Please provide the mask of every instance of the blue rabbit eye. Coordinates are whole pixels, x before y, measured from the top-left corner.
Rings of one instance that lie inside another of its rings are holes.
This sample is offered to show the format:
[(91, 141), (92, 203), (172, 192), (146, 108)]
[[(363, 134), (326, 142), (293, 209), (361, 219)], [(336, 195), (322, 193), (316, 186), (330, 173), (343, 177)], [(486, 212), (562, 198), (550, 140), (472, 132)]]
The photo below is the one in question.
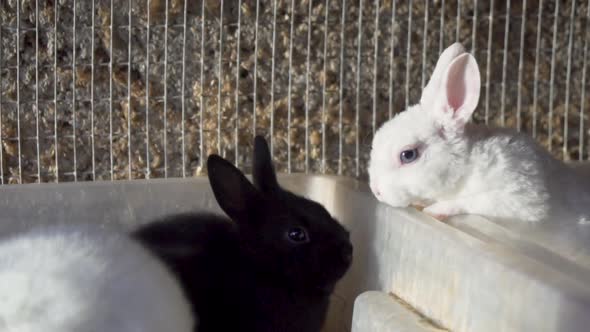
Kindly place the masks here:
[(400, 156), (400, 160), (402, 164), (406, 164), (410, 163), (414, 161), (418, 158), (419, 155), (418, 150), (419, 149), (415, 148), (410, 150), (405, 150), (401, 152)]
[(301, 243), (308, 242), (309, 240), (307, 233), (303, 228), (299, 227), (292, 227), (294, 228), (290, 228), (287, 232), (287, 236), (289, 240), (295, 243)]

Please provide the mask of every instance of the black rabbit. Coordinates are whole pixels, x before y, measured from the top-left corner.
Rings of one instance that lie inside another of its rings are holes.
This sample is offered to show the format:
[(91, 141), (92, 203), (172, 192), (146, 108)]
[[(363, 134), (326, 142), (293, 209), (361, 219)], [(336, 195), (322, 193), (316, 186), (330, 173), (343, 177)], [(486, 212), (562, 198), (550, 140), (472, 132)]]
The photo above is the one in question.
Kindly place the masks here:
[(255, 139), (253, 173), (254, 185), (232, 164), (216, 155), (211, 155), (207, 162), (209, 180), (216, 199), (222, 209), (231, 219), (204, 213), (170, 216), (139, 229), (134, 234), (147, 247), (164, 260), (178, 276), (199, 319), (198, 331), (309, 332), (320, 331), (326, 316), (330, 296), (336, 283), (347, 271), (351, 263), (353, 250), (348, 231), (333, 218), (322, 205), (282, 189), (278, 184), (267, 143), (258, 135)]

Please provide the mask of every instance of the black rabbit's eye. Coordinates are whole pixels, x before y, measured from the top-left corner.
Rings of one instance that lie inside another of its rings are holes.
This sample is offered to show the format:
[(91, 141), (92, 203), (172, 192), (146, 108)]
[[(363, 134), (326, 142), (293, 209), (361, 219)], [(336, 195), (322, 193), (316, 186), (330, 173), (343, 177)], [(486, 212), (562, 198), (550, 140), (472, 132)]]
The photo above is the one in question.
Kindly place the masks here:
[(410, 163), (414, 161), (418, 158), (419, 155), (418, 150), (419, 149), (415, 148), (410, 150), (405, 150), (401, 152), (400, 156), (400, 160), (402, 164), (406, 164)]
[(303, 228), (299, 227), (293, 227), (288, 230), (286, 234), (289, 240), (295, 243), (301, 243), (308, 242), (309, 240), (307, 233)]

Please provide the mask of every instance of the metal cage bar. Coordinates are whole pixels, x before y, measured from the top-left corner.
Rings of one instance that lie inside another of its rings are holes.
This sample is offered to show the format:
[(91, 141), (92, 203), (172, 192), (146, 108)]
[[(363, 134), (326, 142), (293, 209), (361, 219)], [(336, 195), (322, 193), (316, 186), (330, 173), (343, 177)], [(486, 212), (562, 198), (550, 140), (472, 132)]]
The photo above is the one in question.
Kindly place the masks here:
[[(329, 0), (326, 0), (325, 3), (324, 26), (324, 33), (323, 56), (323, 64), (322, 97), (322, 107), (321, 109), (322, 119), (325, 119), (326, 109), (326, 93), (327, 71), (327, 60), (328, 38), (329, 9)], [(320, 169), (323, 173), (326, 168), (326, 130), (325, 121), (322, 120), (321, 125), (321, 165)]]
[(587, 69), (587, 61), (589, 52), (588, 52), (590, 40), (590, 0), (589, 0), (587, 5), (586, 22), (587, 22), (584, 34), (584, 39), (583, 60), (582, 71), (580, 103), (579, 118), (580, 118), (579, 133), (579, 137), (580, 143), (578, 152), (579, 154), (579, 160), (582, 161), (583, 159), (585, 137), (584, 135), (585, 111), (584, 113), (585, 107), (586, 79)]
[[(168, 133), (168, 88), (168, 37), (169, 11), (169, 7), (168, 0), (165, 0), (165, 15), (164, 38), (164, 83), (163, 92), (164, 96), (163, 105), (163, 144), (164, 166), (164, 178), (168, 178)], [(221, 65), (220, 68), (220, 77), (219, 82), (221, 82)], [(221, 37), (220, 38), (220, 50), (222, 46)], [(221, 89), (221, 83), (220, 83), (219, 89)], [(220, 36), (222, 36), (221, 31), (220, 29)]]
[[(114, 16), (114, 0), (110, 0), (110, 24), (109, 29), (110, 37), (109, 44), (110, 42), (109, 52), (109, 100), (109, 137), (110, 171), (110, 179), (114, 181), (114, 166), (113, 143), (113, 66), (114, 62), (113, 57), (113, 48), (114, 30), (113, 26)], [(146, 107), (150, 103), (146, 102)], [(149, 49), (149, 43), (148, 46)], [(148, 59), (149, 62), (149, 56)]]
[(477, 34), (478, 12), (478, 0), (474, 0), (473, 18), (472, 27), (472, 44), (471, 53), (475, 55), (476, 53), (476, 38)]
[(421, 85), (422, 90), (426, 83), (426, 65), (427, 51), (426, 53), (427, 48), (428, 38), (429, 6), (429, 0), (424, 0), (424, 22), (423, 35), (422, 58), (422, 66)]
[[(222, 97), (223, 75), (223, 45), (224, 36), (223, 29), (224, 1), (220, 0), (219, 28), (219, 47), (218, 70), (218, 82), (217, 111), (217, 150), (219, 154), (222, 154), (221, 145), (221, 117), (222, 111), (221, 107), (222, 103)], [(274, 51), (273, 53), (273, 59), (274, 57)]]
[(128, 169), (128, 179), (132, 179), (132, 160), (131, 137), (131, 115), (132, 111), (131, 88), (131, 76), (132, 58), (131, 54), (132, 48), (132, 0), (128, 0), (128, 40), (127, 51), (128, 55), (127, 62), (128, 60), (127, 73), (127, 135)]
[[(441, 0), (440, 13), (439, 42), (439, 47), (438, 54), (441, 54), (444, 48), (444, 36), (445, 16), (445, 0)], [(395, 11), (395, 9), (392, 10)]]
[(151, 178), (150, 155), (150, 141), (149, 124), (150, 114), (149, 110), (150, 100), (149, 96), (150, 94), (150, 49), (149, 51), (150, 43), (150, 36), (151, 32), (150, 21), (151, 14), (150, 10), (151, 4), (151, 0), (146, 0), (147, 4), (146, 11), (147, 11), (146, 20), (146, 38), (145, 73), (145, 105), (146, 147), (146, 166), (145, 175), (146, 179)]
[(40, 153), (39, 130), (39, 4), (38, 0), (35, 0), (35, 119), (36, 141), (36, 147), (37, 183), (41, 183), (41, 168)]
[(484, 112), (485, 120), (485, 124), (489, 124), (489, 111), (490, 89), (491, 65), (492, 41), (493, 28), (494, 18), (494, 0), (491, 0), (490, 3), (489, 25), (488, 28), (487, 51), (486, 68), (486, 72), (485, 95), (485, 114)]
[(291, 165), (292, 165), (291, 157), (292, 137), (291, 133), (292, 113), (292, 89), (293, 67), (293, 41), (294, 27), (295, 5), (295, 1), (291, 0), (291, 4), (290, 6), (291, 10), (290, 21), (289, 44), (289, 50), (288, 81), (287, 116), (287, 172), (291, 173), (292, 171)]
[(371, 124), (372, 134), (374, 135), (377, 128), (377, 95), (378, 73), (378, 63), (379, 41), (379, 32), (380, 0), (375, 0), (375, 20), (374, 43), (373, 71), (373, 80), (372, 103), (372, 119)]
[[(204, 90), (205, 86), (204, 81), (204, 70), (205, 62), (204, 64), (205, 32), (205, 20), (206, 16), (205, 7), (205, 0), (201, 0), (201, 32), (200, 55), (200, 78), (199, 82), (200, 86), (200, 94), (199, 127), (199, 147), (200, 155), (199, 162), (201, 170), (203, 169), (204, 165), (204, 153), (205, 155), (203, 130), (204, 124), (204, 111), (205, 107), (204, 94)], [(256, 108), (256, 104), (254, 107)], [(258, 6), (257, 9), (258, 12)]]
[(570, 19), (569, 32), (568, 43), (567, 60), (565, 96), (564, 124), (563, 138), (563, 158), (566, 159), (568, 154), (568, 147), (569, 127), (568, 122), (570, 102), (570, 97), (571, 67), (572, 59), (573, 41), (574, 23), (576, 5), (576, 1), (572, 1)]
[[(3, 120), (3, 100), (2, 91), (0, 91), (0, 184), (5, 184), (4, 165), (4, 159), (5, 161), (4, 152), (4, 143)], [(4, 49), (0, 48), (0, 90), (2, 90), (2, 85), (1, 74), (3, 71), (3, 50)], [(4, 40), (3, 39), (3, 26), (4, 20), (0, 14), (0, 41)]]
[(520, 131), (522, 126), (521, 112), (522, 100), (522, 91), (523, 69), (524, 43), (525, 38), (526, 24), (526, 17), (527, 1), (523, 0), (522, 5), (522, 16), (521, 29), (520, 40), (519, 53), (518, 72), (517, 95), (517, 130)]
[[(90, 83), (90, 129), (91, 151), (91, 170), (92, 180), (95, 181), (96, 179), (95, 136), (95, 90), (95, 43), (96, 27), (95, 16), (96, 4), (95, 0), (92, 0), (91, 15), (91, 56)], [(55, 148), (57, 149), (57, 144)]]
[(500, 111), (501, 115), (500, 123), (503, 127), (505, 124), (505, 118), (506, 82), (508, 54), (508, 47), (509, 43), (508, 34), (510, 26), (510, 19), (509, 17), (511, 2), (510, 0), (506, 1), (506, 7), (507, 15), (505, 19), (504, 47), (502, 67), (502, 73), (501, 96), (501, 107)]
[(407, 34), (406, 57), (406, 64), (405, 87), (405, 103), (406, 109), (409, 107), (410, 103), (409, 95), (410, 91), (410, 67), (411, 47), (411, 43), (412, 21), (412, 0), (408, 0), (408, 30)]
[[(389, 84), (388, 112), (388, 117), (390, 120), (393, 116), (394, 111), (393, 107), (394, 86), (393, 82), (394, 82), (395, 55), (395, 38), (396, 16), (396, 1), (392, 1), (391, 16), (391, 40), (390, 61)], [(441, 15), (441, 22), (444, 22), (444, 17), (443, 19)], [(441, 46), (442, 44), (442, 38), (441, 40)], [(443, 5), (445, 1), (443, 0)], [(344, 12), (343, 15), (344, 18)]]
[[(183, 35), (182, 58), (182, 66), (181, 89), (181, 96), (182, 94), (181, 102), (181, 137), (182, 171), (182, 177), (185, 178), (186, 176), (186, 130), (185, 126), (186, 116), (186, 56), (187, 34), (187, 15), (188, 9), (187, 5), (189, 0), (184, 0), (183, 9)], [(239, 69), (237, 75), (239, 78)], [(236, 143), (236, 152), (237, 150), (237, 141)], [(239, 49), (239, 42), (238, 47)], [(239, 59), (239, 52), (238, 57)], [(239, 37), (239, 31), (238, 34)], [(236, 105), (237, 108), (237, 102)]]
[(277, 10), (277, 0), (273, 0), (273, 19), (272, 42), (272, 48), (271, 71), (271, 86), (270, 97), (271, 95), (270, 103), (271, 107), (270, 108), (270, 152), (272, 156), (274, 153), (274, 127), (275, 123), (274, 118), (275, 112), (274, 108), (275, 104), (275, 69), (276, 35), (276, 30), (277, 26), (276, 22)]
[(559, 1), (556, 1), (555, 4), (554, 23), (553, 30), (553, 48), (551, 58), (550, 88), (549, 93), (549, 111), (548, 134), (548, 141), (547, 143), (549, 151), (552, 151), (553, 131), (553, 108), (554, 98), (555, 76), (556, 46), (557, 42), (557, 32), (559, 16)]
[(16, 75), (16, 96), (17, 104), (16, 102), (17, 111), (16, 109), (17, 127), (17, 136), (18, 140), (17, 144), (18, 162), (18, 183), (22, 183), (23, 178), (22, 169), (22, 149), (21, 130), (21, 126), (20, 117), (21, 119), (20, 96), (21, 65), (20, 56), (20, 25), (21, 21), (20, 14), (20, 1), (17, 1), (16, 8), (16, 60), (17, 64)]
[[(259, 45), (258, 39), (259, 27), (259, 18), (260, 0), (256, 0), (256, 6), (254, 34), (255, 45), (254, 48), (254, 54), (253, 77), (253, 117), (252, 130), (253, 136), (256, 135), (257, 129), (257, 117), (256, 119), (257, 111), (257, 91), (258, 71), (257, 73), (258, 65), (258, 57), (259, 53), (258, 49)], [(202, 69), (201, 71), (201, 85), (202, 83)], [(201, 157), (203, 154), (203, 150), (201, 147)], [(204, 16), (204, 8), (203, 11), (203, 18)], [(205, 0), (202, 0), (204, 4)], [(203, 51), (200, 52), (203, 54)]]
[[(234, 154), (235, 162), (236, 167), (239, 167), (239, 112), (240, 70), (240, 55), (241, 33), (241, 24), (242, 0), (239, 0), (238, 5), (238, 21), (236, 33), (236, 67), (235, 108), (235, 125), (234, 138), (235, 150)], [(183, 144), (183, 159), (184, 157), (184, 142)], [(185, 12), (185, 22), (186, 20), (186, 10)], [(184, 161), (183, 163), (183, 172), (184, 170)], [(185, 2), (189, 0), (185, 0)], [(183, 90), (184, 93), (184, 87)], [(184, 119), (183, 122), (184, 125)]]
[[(482, 102), (474, 121), (512, 126), (535, 137), (548, 149), (558, 144), (560, 158), (586, 160), (590, 152), (586, 141), (588, 41), (589, 28), (586, 1), (567, 2), (565, 12), (556, 1), (540, 1), (538, 9), (526, 0), (505, 3), (455, 0), (427, 1), (291, 1), (263, 0), (249, 1), (126, 1), (127, 9), (118, 11), (114, 1), (73, 1), (52, 3), (31, 0), (5, 3), (0, 24), (0, 73), (3, 79), (0, 88), (0, 183), (125, 179), (200, 175), (208, 153), (230, 154), (238, 168), (249, 162), (244, 137), (266, 132), (279, 171), (332, 173), (365, 178), (371, 139), (381, 122), (408, 107), (427, 83), (432, 64), (453, 39), (468, 44), (483, 68)], [(239, 109), (253, 103), (247, 115)]]
[(456, 25), (456, 30), (455, 41), (458, 42), (460, 41), (460, 37), (461, 19), (461, 13), (462, 1), (460, 0), (458, 0), (457, 3)]
[(340, 35), (340, 68), (339, 91), (339, 107), (338, 130), (338, 167), (337, 174), (342, 175), (343, 169), (343, 108), (344, 98), (343, 100), (344, 92), (344, 70), (345, 38), (346, 16), (346, 0), (343, 0), (342, 5)]
[(537, 21), (536, 49), (535, 55), (534, 74), (533, 100), (533, 124), (532, 135), (535, 139), (537, 135), (537, 111), (538, 101), (539, 71), (540, 50), (541, 40), (541, 27), (543, 8), (543, 0), (539, 0), (539, 5)]
[(305, 173), (309, 173), (310, 168), (309, 157), (310, 150), (309, 145), (309, 107), (310, 103), (309, 90), (309, 81), (311, 70), (311, 45), (312, 27), (311, 20), (313, 7), (312, 5), (312, 1), (309, 1), (308, 6), (307, 36), (306, 62), (305, 79), (305, 121), (304, 119), (305, 127)]
[(360, 89), (361, 75), (360, 71), (362, 59), (361, 57), (362, 47), (362, 36), (363, 28), (362, 30), (363, 18), (363, 0), (359, 0), (358, 26), (357, 47), (357, 67), (356, 86), (356, 99), (355, 122), (356, 133), (355, 138), (355, 175), (358, 177), (360, 173)]
[[(58, 116), (57, 116), (59, 108), (57, 96), (58, 75), (57, 70), (57, 47), (54, 47), (53, 52), (54, 50), (54, 66), (53, 88), (54, 117), (54, 142), (55, 174), (55, 182), (59, 182), (59, 152), (58, 129)], [(54, 39), (57, 40), (58, 32), (57, 34), (58, 19), (59, 7), (57, 2), (54, 11)]]
[[(72, 45), (72, 122), (73, 130), (72, 141), (73, 163), (73, 168), (74, 182), (78, 181), (77, 168), (77, 152), (76, 145), (77, 147), (76, 130), (76, 0), (73, 0), (73, 12), (72, 35), (73, 42)], [(112, 26), (112, 20), (111, 22), (111, 28)], [(111, 35), (111, 41), (113, 38)], [(112, 28), (111, 31), (112, 34)]]

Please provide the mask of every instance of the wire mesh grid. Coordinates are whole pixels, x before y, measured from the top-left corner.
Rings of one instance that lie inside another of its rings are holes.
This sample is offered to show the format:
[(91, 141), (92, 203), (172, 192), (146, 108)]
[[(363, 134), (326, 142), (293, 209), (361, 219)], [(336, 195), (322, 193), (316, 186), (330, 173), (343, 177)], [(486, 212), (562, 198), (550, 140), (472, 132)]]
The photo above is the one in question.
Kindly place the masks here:
[(365, 178), (371, 138), (378, 126), (417, 99), (442, 49), (459, 40), (477, 57), (482, 75), (482, 96), (474, 121), (517, 128), (533, 135), (557, 157), (566, 160), (588, 160), (590, 145), (586, 121), (590, 107), (587, 78), (590, 31), (590, 0), (564, 1), (530, 0), (513, 1), (385, 0), (125, 0), (1, 0), (0, 5), (0, 124), (1, 130), (0, 183), (104, 180), (191, 176), (201, 174), (207, 154), (218, 153), (248, 170), (254, 133), (267, 135), (279, 171), (339, 174)]

